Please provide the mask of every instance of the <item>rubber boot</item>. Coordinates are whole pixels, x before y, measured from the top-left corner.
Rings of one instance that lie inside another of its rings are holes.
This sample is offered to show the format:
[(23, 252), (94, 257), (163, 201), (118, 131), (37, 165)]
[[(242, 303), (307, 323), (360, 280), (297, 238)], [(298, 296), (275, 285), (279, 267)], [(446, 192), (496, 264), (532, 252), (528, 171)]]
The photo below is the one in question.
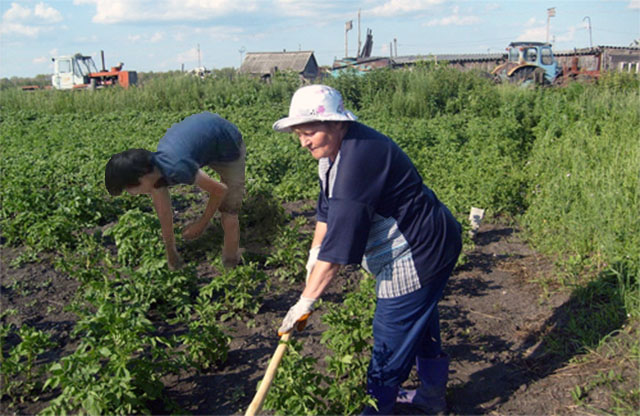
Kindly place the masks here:
[(400, 389), (398, 394), (397, 401), (399, 403), (411, 404), (419, 408), (427, 414), (437, 414), (446, 412), (447, 408), (445, 396), (448, 377), (449, 359), (447, 355), (441, 355), (440, 357), (429, 359), (417, 358), (417, 372), (422, 385), (417, 390), (408, 390)]
[(367, 393), (371, 396), (376, 399), (378, 410), (377, 410), (371, 406), (366, 406), (360, 415), (391, 415), (395, 404), (398, 393), (398, 386), (388, 387), (369, 383), (367, 387)]

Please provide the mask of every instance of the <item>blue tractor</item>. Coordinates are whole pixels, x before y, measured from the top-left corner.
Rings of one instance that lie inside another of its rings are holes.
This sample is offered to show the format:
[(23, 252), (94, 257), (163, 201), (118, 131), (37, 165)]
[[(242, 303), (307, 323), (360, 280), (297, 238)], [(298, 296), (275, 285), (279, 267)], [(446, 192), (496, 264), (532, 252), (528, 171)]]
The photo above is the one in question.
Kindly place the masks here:
[(507, 61), (494, 68), (491, 73), (501, 82), (509, 82), (523, 84), (529, 84), (533, 83), (541, 85), (554, 83), (557, 77), (561, 75), (562, 69), (554, 57), (550, 43), (534, 42), (511, 42), (507, 49)]

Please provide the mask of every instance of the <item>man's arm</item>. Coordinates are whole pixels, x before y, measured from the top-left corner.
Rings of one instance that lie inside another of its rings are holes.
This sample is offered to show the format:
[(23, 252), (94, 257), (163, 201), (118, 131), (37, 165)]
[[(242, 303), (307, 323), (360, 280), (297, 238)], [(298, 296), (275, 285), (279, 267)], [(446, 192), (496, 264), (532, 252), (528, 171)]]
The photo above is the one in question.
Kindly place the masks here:
[(196, 174), (194, 184), (203, 190), (209, 193), (209, 199), (204, 212), (200, 218), (194, 222), (186, 226), (183, 231), (183, 238), (190, 240), (199, 237), (204, 231), (215, 213), (218, 209), (223, 199), (227, 192), (227, 186), (213, 179), (202, 170), (198, 170)]
[(162, 233), (162, 237), (165, 244), (168, 262), (170, 269), (175, 269), (181, 266), (182, 261), (176, 249), (175, 240), (173, 229), (173, 216), (170, 195), (167, 187), (161, 187), (159, 188), (153, 188), (150, 194), (157, 214), (160, 222)]

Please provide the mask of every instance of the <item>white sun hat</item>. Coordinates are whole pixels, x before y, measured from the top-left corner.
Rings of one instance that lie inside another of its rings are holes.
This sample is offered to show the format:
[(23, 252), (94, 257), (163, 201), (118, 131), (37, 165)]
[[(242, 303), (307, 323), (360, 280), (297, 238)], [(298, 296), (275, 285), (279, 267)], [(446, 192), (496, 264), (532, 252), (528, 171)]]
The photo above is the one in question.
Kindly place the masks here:
[(318, 121), (355, 121), (357, 118), (351, 111), (345, 110), (342, 97), (339, 91), (329, 86), (316, 84), (299, 88), (294, 94), (291, 101), (289, 112), (289, 116), (276, 121), (273, 125), (273, 129), (280, 132), (292, 132), (291, 127), (306, 123)]

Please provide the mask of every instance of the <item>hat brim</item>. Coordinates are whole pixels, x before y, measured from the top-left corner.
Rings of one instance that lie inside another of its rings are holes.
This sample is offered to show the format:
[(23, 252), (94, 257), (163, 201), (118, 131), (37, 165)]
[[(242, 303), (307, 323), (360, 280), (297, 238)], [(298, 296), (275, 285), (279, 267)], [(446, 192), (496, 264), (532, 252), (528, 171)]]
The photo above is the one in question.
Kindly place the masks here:
[(302, 116), (286, 117), (276, 121), (273, 125), (273, 130), (280, 132), (291, 132), (293, 127), (299, 125), (313, 122), (324, 121), (354, 121), (358, 119), (353, 113), (348, 110), (345, 110), (344, 114), (330, 114), (318, 115)]

